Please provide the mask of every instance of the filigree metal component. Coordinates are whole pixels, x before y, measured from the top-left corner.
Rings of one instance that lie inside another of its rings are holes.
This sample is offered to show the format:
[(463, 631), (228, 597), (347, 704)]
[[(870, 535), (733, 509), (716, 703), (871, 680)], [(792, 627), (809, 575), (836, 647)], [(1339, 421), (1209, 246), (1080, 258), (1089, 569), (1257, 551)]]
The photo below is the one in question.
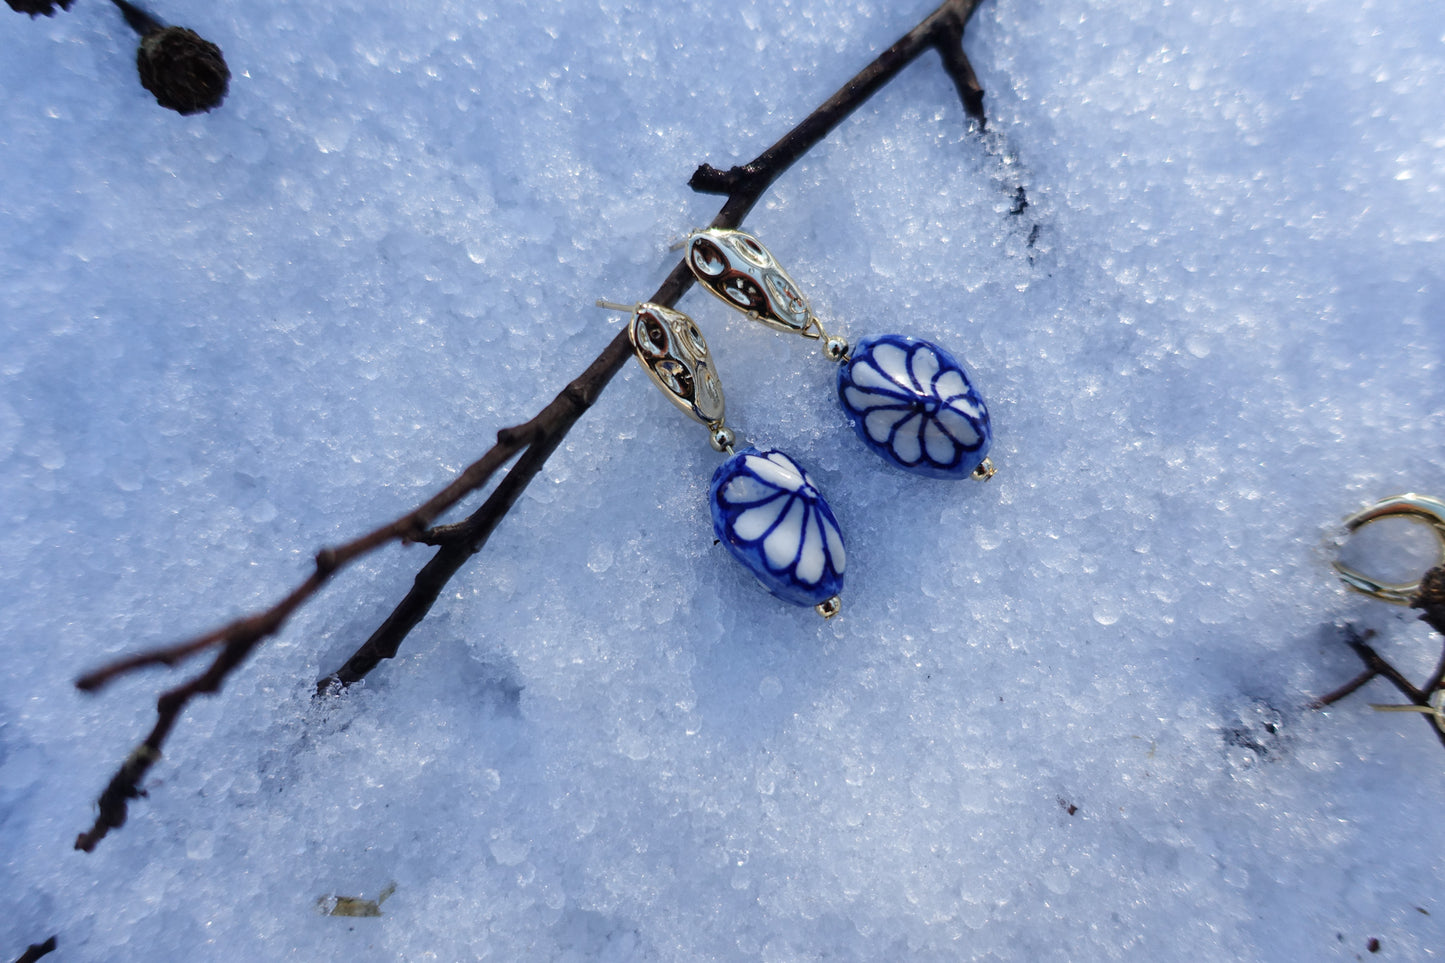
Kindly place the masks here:
[(631, 313), (632, 319), (628, 331), (636, 356), (654, 383), (683, 411), (696, 421), (715, 429), (721, 427), (725, 413), (725, 400), (720, 380), (716, 373), (705, 338), (688, 315), (667, 307), (649, 302), (630, 307), (598, 300), (599, 306)]
[(807, 301), (801, 294), (797, 285), (766, 248), (753, 235), (738, 230), (710, 228), (692, 233), (688, 238), (687, 259), (698, 280), (707, 290), (733, 307), (768, 326), (781, 331), (817, 337), (811, 330), (819, 326)]

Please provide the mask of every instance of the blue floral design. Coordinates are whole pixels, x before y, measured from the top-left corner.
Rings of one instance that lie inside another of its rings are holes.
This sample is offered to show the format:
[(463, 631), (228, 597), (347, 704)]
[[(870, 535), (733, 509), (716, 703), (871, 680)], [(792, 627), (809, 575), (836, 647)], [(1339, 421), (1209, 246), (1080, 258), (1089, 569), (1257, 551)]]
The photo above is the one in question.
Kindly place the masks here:
[(716, 470), (709, 490), (715, 534), (723, 544), (776, 597), (797, 605), (817, 605), (840, 593), (847, 558), (838, 523), (825, 499), (800, 465), (784, 452), (749, 447), (733, 455)]
[(881, 335), (863, 339), (854, 349), (849, 362), (839, 368), (838, 389), (840, 400), (857, 434), (871, 450), (902, 469), (931, 477), (957, 479), (968, 478), (986, 457), (992, 440), (988, 409), (962, 366), (946, 350), (931, 342), (898, 335)]

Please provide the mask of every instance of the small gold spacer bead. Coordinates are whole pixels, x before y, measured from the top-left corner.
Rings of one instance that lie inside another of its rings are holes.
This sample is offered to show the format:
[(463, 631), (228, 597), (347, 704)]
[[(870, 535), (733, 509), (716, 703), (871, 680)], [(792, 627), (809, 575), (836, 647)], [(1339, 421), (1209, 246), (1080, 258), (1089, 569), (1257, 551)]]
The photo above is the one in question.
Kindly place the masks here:
[(711, 426), (710, 440), (711, 448), (720, 453), (726, 452), (732, 454), (736, 439), (735, 433), (725, 425), (719, 423)]

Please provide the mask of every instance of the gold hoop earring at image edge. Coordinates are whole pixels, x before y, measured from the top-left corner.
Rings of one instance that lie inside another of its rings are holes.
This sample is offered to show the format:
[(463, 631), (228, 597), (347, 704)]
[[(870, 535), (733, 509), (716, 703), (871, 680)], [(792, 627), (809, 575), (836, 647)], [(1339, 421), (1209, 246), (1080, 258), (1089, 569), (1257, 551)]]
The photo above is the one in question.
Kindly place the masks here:
[[(1382, 499), (1346, 518), (1344, 522), (1347, 531), (1352, 533), (1368, 524), (1387, 518), (1404, 518), (1422, 522), (1431, 528), (1439, 544), (1438, 564), (1445, 561), (1445, 501), (1429, 496), (1412, 493), (1406, 493)], [(1350, 588), (1379, 599), (1396, 604), (1407, 605), (1419, 594), (1420, 581), (1405, 583), (1390, 583), (1379, 581), (1336, 560), (1333, 565), (1341, 580)]]

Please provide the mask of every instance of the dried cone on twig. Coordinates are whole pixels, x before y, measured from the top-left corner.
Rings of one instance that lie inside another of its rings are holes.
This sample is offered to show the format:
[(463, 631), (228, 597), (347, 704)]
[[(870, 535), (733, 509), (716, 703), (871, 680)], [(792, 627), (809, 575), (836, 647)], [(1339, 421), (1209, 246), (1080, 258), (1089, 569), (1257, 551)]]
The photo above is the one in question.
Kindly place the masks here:
[(55, 7), (58, 6), (62, 9), (68, 9), (73, 0), (6, 0), (9, 6), (18, 13), (27, 13), (33, 17), (38, 15), (53, 16), (55, 12)]
[(220, 105), (226, 96), (230, 74), (219, 47), (186, 28), (168, 26), (144, 35), (138, 49), (137, 64), (142, 85), (155, 96), (160, 105), (186, 115), (212, 110)]
[(1445, 564), (1429, 570), (1422, 579), (1418, 595), (1411, 602), (1411, 607), (1422, 611), (1420, 618), (1441, 634), (1445, 636)]

